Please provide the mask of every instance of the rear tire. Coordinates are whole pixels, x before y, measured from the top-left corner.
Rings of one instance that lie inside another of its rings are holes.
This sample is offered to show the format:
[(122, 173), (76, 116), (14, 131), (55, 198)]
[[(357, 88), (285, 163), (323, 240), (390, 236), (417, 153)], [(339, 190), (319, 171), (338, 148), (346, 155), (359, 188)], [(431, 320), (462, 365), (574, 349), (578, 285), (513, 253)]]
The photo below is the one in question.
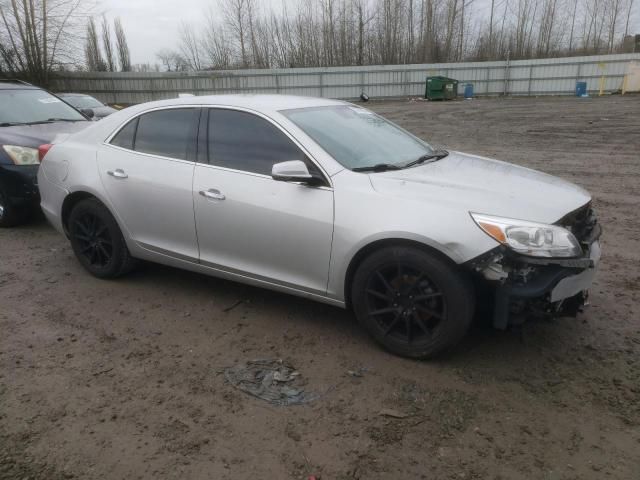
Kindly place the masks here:
[(93, 197), (81, 201), (75, 205), (70, 213), (67, 224), (71, 244), (76, 256), (85, 269), (94, 276), (105, 279), (116, 278), (129, 272), (135, 267), (136, 261), (130, 254), (121, 231), (114, 217), (102, 203)]
[(407, 246), (393, 246), (376, 251), (363, 261), (356, 272), (352, 285), (352, 302), (356, 316), (375, 340), (391, 352), (404, 357), (417, 358), (427, 358), (432, 357), (455, 345), (465, 335), (473, 318), (475, 299), (473, 286), (469, 278), (444, 260), (419, 248)]

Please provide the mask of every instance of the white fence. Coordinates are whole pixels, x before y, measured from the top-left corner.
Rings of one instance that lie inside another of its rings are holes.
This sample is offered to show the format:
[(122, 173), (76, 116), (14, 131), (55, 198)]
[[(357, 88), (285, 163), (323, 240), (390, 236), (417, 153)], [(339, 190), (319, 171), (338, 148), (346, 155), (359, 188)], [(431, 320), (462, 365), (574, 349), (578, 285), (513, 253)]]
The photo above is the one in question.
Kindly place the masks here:
[(513, 61), (349, 67), (219, 71), (178, 73), (65, 73), (55, 77), (53, 87), (54, 91), (87, 93), (109, 103), (139, 103), (159, 99), (174, 98), (180, 93), (203, 95), (234, 93), (274, 93), (350, 99), (358, 97), (363, 90), (372, 98), (418, 96), (424, 95), (426, 76), (441, 75), (460, 80), (459, 95), (463, 90), (462, 84), (473, 83), (475, 95), (525, 95), (570, 94), (574, 92), (577, 81), (586, 81), (589, 93), (597, 92), (604, 76), (604, 90), (609, 92), (621, 90), (625, 73), (633, 61), (640, 61), (640, 53), (609, 55)]

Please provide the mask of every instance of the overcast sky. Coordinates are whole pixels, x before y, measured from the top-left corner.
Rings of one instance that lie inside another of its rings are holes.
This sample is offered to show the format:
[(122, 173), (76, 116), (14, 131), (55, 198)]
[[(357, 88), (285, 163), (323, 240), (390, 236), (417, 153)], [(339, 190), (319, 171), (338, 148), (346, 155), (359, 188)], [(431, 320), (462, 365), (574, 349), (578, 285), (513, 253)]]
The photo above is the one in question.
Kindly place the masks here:
[[(98, 13), (105, 12), (109, 18), (120, 16), (127, 36), (132, 58), (132, 63), (157, 63), (155, 53), (164, 48), (177, 49), (178, 28), (181, 21), (196, 24), (202, 23), (204, 13), (209, 7), (217, 4), (216, 0), (101, 0), (98, 4)], [(275, 7), (279, 9), (283, 1), (293, 5), (306, 0), (259, 0), (260, 5)], [(630, 32), (635, 33), (640, 33), (640, 6), (636, 5), (634, 18), (630, 25)], [(474, 5), (474, 15), (479, 16), (484, 15), (488, 5), (488, 0), (475, 0)]]
[[(202, 23), (204, 14), (209, 7), (215, 8), (217, 4), (216, 0), (100, 0), (98, 10), (99, 14), (105, 12), (109, 18), (120, 16), (127, 37), (133, 64), (142, 63), (157, 63), (155, 53), (164, 48), (176, 49), (179, 25), (183, 21), (198, 25)], [(283, 0), (260, 0), (259, 4), (280, 6)], [(306, 1), (304, 0), (284, 0), (288, 1)]]

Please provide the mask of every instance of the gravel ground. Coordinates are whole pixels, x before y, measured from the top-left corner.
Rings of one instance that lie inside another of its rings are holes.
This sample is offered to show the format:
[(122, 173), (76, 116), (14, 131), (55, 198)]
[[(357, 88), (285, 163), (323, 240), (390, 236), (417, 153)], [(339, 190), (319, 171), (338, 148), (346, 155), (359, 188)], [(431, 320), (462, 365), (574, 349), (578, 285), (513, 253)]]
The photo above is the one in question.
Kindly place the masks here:
[[(312, 474), (327, 479), (639, 479), (640, 471), (640, 96), (599, 98), (532, 98), (431, 103), (416, 101), (370, 103), (370, 107), (436, 144), (507, 160), (558, 175), (590, 189), (605, 232), (603, 261), (591, 297), (592, 306), (579, 318), (524, 325), (522, 335), (476, 327), (452, 354), (433, 362), (415, 362), (391, 356), (374, 345), (347, 312), (305, 300), (156, 265), (146, 265), (119, 281), (100, 281), (83, 272), (66, 241), (42, 221), (0, 233), (0, 479), (244, 479), (249, 478), (304, 479)], [(298, 369), (308, 389), (321, 397), (303, 406), (275, 407), (232, 388), (224, 379), (223, 368), (256, 358), (281, 358)]]

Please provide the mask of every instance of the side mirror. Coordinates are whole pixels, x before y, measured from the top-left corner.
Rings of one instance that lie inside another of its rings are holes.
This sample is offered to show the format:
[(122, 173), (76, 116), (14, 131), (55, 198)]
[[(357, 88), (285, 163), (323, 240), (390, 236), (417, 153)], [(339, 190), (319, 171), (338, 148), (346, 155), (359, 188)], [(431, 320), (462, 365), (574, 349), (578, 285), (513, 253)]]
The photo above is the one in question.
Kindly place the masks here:
[(315, 183), (315, 177), (311, 175), (305, 163), (299, 160), (292, 160), (274, 164), (272, 168), (272, 178), (277, 181), (294, 182), (298, 182), (307, 184), (311, 184)]
[(94, 113), (93, 109), (85, 108), (80, 110), (84, 115), (90, 119), (93, 119), (95, 114)]

